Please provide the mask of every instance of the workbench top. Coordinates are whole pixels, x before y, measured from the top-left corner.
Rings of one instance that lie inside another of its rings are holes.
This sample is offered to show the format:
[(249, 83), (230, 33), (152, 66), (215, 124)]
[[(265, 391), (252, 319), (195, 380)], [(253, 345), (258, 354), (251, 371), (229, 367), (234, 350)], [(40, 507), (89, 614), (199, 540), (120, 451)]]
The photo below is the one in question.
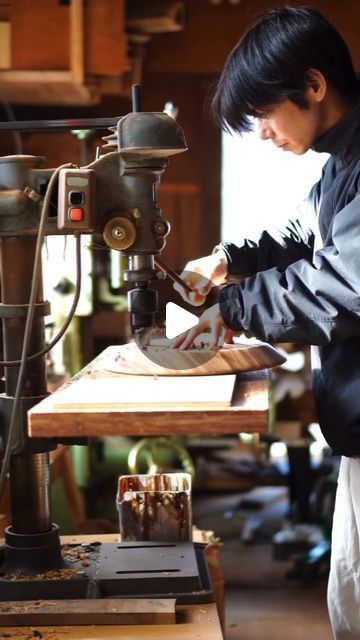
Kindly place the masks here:
[(225, 376), (161, 377), (118, 374), (101, 368), (102, 354), (60, 388), (29, 411), (29, 437), (90, 437), (114, 435), (152, 436), (167, 435), (217, 435), (244, 432), (266, 432), (268, 427), (268, 371), (264, 369), (259, 371), (243, 372)]

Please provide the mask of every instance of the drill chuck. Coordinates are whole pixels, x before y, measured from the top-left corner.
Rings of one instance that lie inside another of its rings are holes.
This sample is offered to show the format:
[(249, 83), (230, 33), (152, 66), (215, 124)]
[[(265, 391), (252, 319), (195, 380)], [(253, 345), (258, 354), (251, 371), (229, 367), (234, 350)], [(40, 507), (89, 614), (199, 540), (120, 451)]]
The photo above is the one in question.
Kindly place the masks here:
[(158, 293), (156, 290), (149, 288), (136, 288), (128, 292), (128, 304), (131, 320), (132, 329), (136, 331), (145, 328), (152, 328), (155, 324), (155, 318), (158, 308)]

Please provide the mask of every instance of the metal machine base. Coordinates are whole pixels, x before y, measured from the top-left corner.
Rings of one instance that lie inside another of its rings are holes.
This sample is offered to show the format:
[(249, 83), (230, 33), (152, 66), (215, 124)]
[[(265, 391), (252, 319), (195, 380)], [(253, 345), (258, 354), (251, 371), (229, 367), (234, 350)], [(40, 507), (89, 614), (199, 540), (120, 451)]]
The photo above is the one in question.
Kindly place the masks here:
[(214, 601), (208, 570), (204, 554), (205, 545), (188, 543), (141, 542), (103, 543), (95, 542), (91, 544), (73, 545), (63, 545), (62, 552), (65, 568), (30, 576), (19, 573), (12, 575), (0, 574), (0, 601), (45, 599), (114, 598), (124, 597), (129, 598), (153, 597), (158, 598), (176, 598), (177, 602), (183, 604), (209, 603)]
[(33, 575), (51, 569), (62, 569), (65, 565), (61, 550), (59, 528), (56, 524), (53, 524), (51, 529), (45, 532), (34, 534), (18, 534), (13, 532), (11, 526), (6, 528), (5, 535), (5, 544), (1, 547), (0, 568), (0, 576), (6, 574), (16, 574), (20, 572)]

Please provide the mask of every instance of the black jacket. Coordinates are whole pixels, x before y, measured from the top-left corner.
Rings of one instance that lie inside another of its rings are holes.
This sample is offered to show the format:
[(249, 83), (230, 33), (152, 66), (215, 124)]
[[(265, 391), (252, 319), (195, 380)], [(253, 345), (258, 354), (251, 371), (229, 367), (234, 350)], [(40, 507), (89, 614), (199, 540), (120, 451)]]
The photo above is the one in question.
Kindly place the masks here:
[(360, 103), (345, 118), (316, 142), (313, 149), (319, 152), (329, 152), (331, 156), (324, 167), (320, 181), (313, 187), (306, 201), (306, 216), (311, 226), (305, 227), (302, 221), (292, 221), (278, 239), (264, 232), (258, 242), (246, 241), (241, 247), (226, 243), (221, 245), (227, 255), (230, 275), (255, 273), (238, 284), (225, 287), (220, 294), (220, 310), (226, 325), (235, 330), (241, 330), (266, 342), (294, 342), (312, 345), (313, 384), (320, 425), (327, 441), (335, 453), (351, 457), (360, 455)]

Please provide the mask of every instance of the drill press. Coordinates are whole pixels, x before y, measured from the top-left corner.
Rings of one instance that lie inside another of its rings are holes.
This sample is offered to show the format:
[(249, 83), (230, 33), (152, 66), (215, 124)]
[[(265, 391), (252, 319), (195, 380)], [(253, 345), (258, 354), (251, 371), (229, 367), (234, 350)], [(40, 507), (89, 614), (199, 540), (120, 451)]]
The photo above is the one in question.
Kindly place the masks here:
[[(46, 439), (28, 439), (26, 415), (28, 410), (47, 395), (45, 355), (27, 360), (15, 422), (13, 408), (18, 384), (20, 362), (24, 357), (22, 346), (31, 288), (31, 281), (42, 202), (49, 182), (54, 178), (54, 170), (44, 169), (44, 158), (29, 156), (9, 156), (0, 159), (0, 252), (2, 303), (0, 309), (3, 324), (4, 358), (15, 366), (5, 365), (5, 391), (0, 397), (0, 427), (2, 450), (10, 450), (10, 493), (12, 524), (6, 529), (5, 543), (1, 551), (0, 582), (0, 599), (28, 599), (32, 597), (55, 597), (48, 583), (40, 590), (19, 589), (20, 582), (13, 583), (5, 578), (16, 573), (34, 575), (51, 570), (60, 570), (66, 566), (59, 539), (59, 532), (51, 517), (49, 452), (57, 444)], [(129, 264), (124, 278), (134, 286), (128, 297), (133, 332), (141, 339), (153, 325), (157, 307), (156, 291), (148, 286), (150, 281), (160, 277), (155, 258), (164, 246), (169, 224), (162, 217), (156, 198), (156, 187), (171, 155), (187, 150), (184, 135), (175, 120), (166, 114), (140, 112), (135, 110), (124, 117), (105, 121), (111, 132), (106, 138), (105, 152), (88, 166), (80, 168), (67, 166), (60, 168), (49, 203), (44, 230), (45, 234), (102, 233), (108, 246), (124, 253)], [(94, 547), (91, 551), (93, 561), (98, 567), (96, 582), (106, 594), (128, 593), (128, 587), (115, 586), (120, 575), (114, 576), (114, 554), (121, 547), (117, 544), (113, 547), (99, 550)], [(49, 304), (43, 300), (41, 271), (36, 281), (36, 298), (28, 354), (44, 354), (44, 316), (49, 313)], [(199, 560), (189, 569), (189, 549), (176, 550), (173, 543), (168, 551), (173, 564), (182, 557), (181, 566), (173, 570), (184, 580), (177, 582), (184, 591), (207, 593), (198, 575)], [(0, 129), (31, 130), (85, 128), (104, 128), (105, 119), (0, 124)], [(160, 553), (159, 546), (140, 544), (131, 545), (143, 568), (144, 557), (149, 558), (149, 545), (153, 557)], [(94, 579), (85, 575), (84, 580), (76, 580), (75, 595), (89, 597), (89, 584), (94, 584)], [(136, 589), (162, 589), (164, 582), (155, 581), (153, 568), (149, 574), (152, 579)], [(53, 583), (57, 597), (69, 597), (75, 592), (65, 589), (60, 596), (58, 580)], [(135, 563), (128, 552), (126, 568)], [(9, 437), (9, 424), (12, 420), (15, 427)], [(166, 566), (158, 570), (164, 579)], [(125, 570), (115, 573), (128, 575)]]

